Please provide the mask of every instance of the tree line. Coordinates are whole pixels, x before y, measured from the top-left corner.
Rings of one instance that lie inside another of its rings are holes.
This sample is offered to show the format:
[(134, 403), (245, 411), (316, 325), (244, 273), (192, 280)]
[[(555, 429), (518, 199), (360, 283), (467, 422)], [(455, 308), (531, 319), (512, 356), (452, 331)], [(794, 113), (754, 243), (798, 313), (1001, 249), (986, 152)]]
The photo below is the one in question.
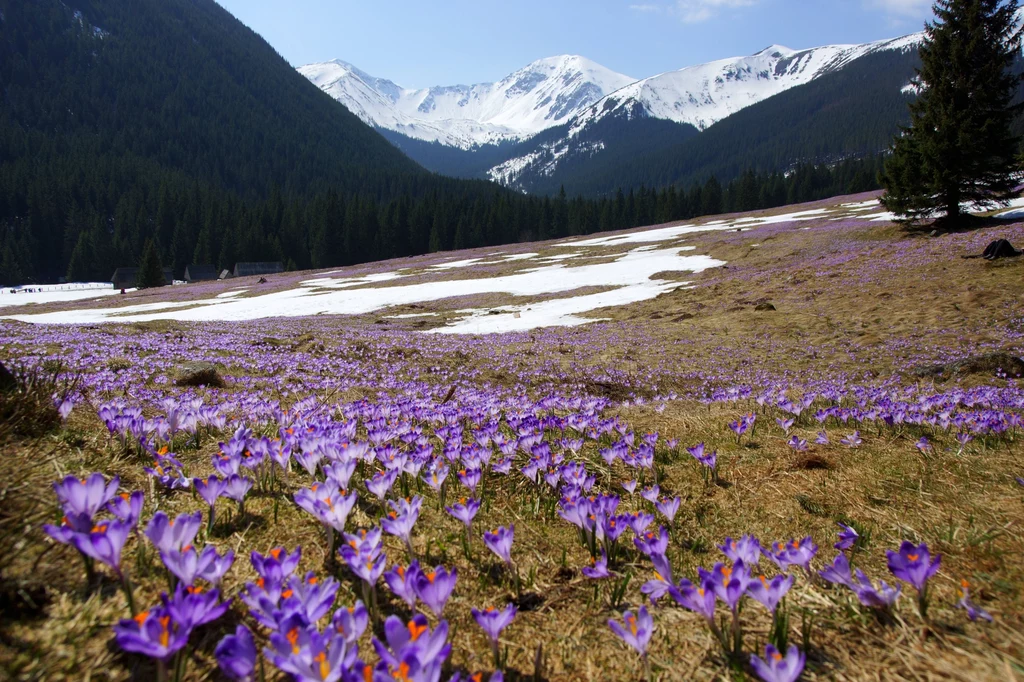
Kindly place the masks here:
[(730, 212), (762, 209), (873, 189), (881, 159), (849, 160), (834, 166), (800, 166), (785, 174), (746, 172), (726, 184), (713, 177), (685, 188), (621, 190), (603, 199), (569, 198), (565, 192), (542, 198), (516, 194), (492, 185), (470, 200), (459, 190), (430, 189), (419, 196), (407, 192), (387, 200), (368, 194), (344, 194), (330, 189), (310, 197), (273, 190), (267, 199), (245, 201), (231, 193), (187, 181), (164, 180), (151, 192), (142, 183), (132, 187), (63, 192), (42, 181), (14, 188), (0, 175), (0, 282), (7, 284), (52, 281), (62, 276), (71, 281), (106, 281), (116, 267), (139, 265), (148, 240), (153, 239), (163, 265), (171, 267), (179, 278), (189, 264), (213, 265), (228, 270), (238, 261), (282, 261), (288, 269), (326, 268), (427, 253), (589, 234)]

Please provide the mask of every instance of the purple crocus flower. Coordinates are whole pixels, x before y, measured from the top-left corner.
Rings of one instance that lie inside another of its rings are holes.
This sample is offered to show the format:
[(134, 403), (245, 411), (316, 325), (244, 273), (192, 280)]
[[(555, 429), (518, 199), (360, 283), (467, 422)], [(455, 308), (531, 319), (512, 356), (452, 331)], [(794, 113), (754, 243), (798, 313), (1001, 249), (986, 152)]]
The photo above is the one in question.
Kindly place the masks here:
[(482, 472), (480, 468), (476, 467), (477, 468), (469, 468), (460, 470), (457, 475), (460, 482), (470, 490), (471, 494), (475, 494), (476, 489), (480, 482), (482, 476)]
[(612, 631), (628, 645), (642, 655), (646, 655), (648, 646), (654, 629), (653, 620), (645, 606), (641, 606), (635, 615), (629, 611), (624, 612), (622, 624), (610, 619), (608, 624)]
[(669, 594), (677, 603), (685, 608), (703, 616), (713, 631), (718, 631), (715, 622), (716, 596), (714, 591), (706, 584), (697, 586), (684, 578), (680, 583), (669, 590)]
[(673, 522), (681, 503), (680, 497), (674, 497), (672, 498), (665, 498), (656, 503), (655, 506), (666, 518), (670, 524)]
[(640, 494), (643, 498), (652, 504), (658, 501), (660, 493), (660, 486), (656, 485), (644, 487)]
[(608, 560), (607, 553), (602, 548), (600, 558), (592, 558), (592, 562), (590, 566), (586, 566), (581, 569), (582, 574), (589, 579), (601, 579), (611, 577), (607, 567)]
[(245, 496), (252, 487), (253, 481), (236, 473), (226, 479), (223, 495), (228, 498), (243, 504)]
[(66, 421), (73, 409), (74, 403), (71, 398), (65, 398), (57, 404), (57, 410), (62, 422), (66, 422)]
[(355, 575), (371, 586), (375, 584), (385, 570), (386, 558), (382, 552), (380, 540), (381, 534), (380, 528), (375, 528), (368, 531), (361, 531), (359, 535), (345, 534), (347, 543), (339, 549), (341, 555)]
[(455, 587), (457, 580), (457, 571), (453, 568), (450, 572), (443, 566), (438, 566), (432, 571), (418, 571), (415, 577), (414, 587), (417, 595), (422, 602), (427, 605), (436, 617), (440, 618), (445, 606)]
[(186, 586), (192, 586), (197, 578), (202, 577), (216, 583), (229, 568), (234, 558), (234, 553), (230, 549), (222, 558), (218, 553), (216, 547), (209, 545), (200, 553), (190, 545), (181, 550), (160, 551), (161, 558), (168, 570)]
[(337, 632), (329, 629), (322, 635), (315, 626), (306, 625), (300, 616), (294, 616), (283, 622), (280, 631), (270, 634), (271, 647), (264, 650), (265, 655), (281, 670), (304, 682), (337, 682), (341, 680), (346, 670), (354, 666), (356, 651), (348, 646), (345, 640)]
[(191, 631), (190, 624), (178, 621), (166, 606), (159, 606), (152, 609), (140, 612), (134, 618), (121, 620), (114, 628), (116, 642), (121, 649), (128, 652), (141, 654), (156, 659), (164, 664), (176, 653), (186, 645)]
[(829, 445), (830, 441), (826, 432), (821, 431), (816, 435), (815, 443), (819, 445)]
[(642, 536), (650, 525), (654, 520), (654, 515), (641, 511), (633, 514), (623, 515), (623, 519), (636, 536)]
[(424, 474), (424, 480), (434, 491), (439, 491), (444, 483), (449, 473), (449, 467), (445, 465), (439, 465), (430, 469), (429, 472)]
[(386, 583), (393, 593), (405, 602), (410, 610), (414, 608), (417, 598), (415, 586), (415, 581), (420, 571), (418, 561), (413, 560), (408, 568), (398, 565), (383, 574)]
[(397, 471), (393, 470), (385, 473), (377, 472), (371, 479), (364, 481), (368, 491), (378, 498), (382, 503), (385, 498), (397, 479)]
[(221, 639), (214, 652), (215, 657), (221, 670), (228, 678), (237, 682), (253, 682), (257, 656), (257, 652), (251, 632), (245, 625), (238, 625), (234, 635), (228, 635)]
[(841, 443), (851, 449), (856, 448), (862, 444), (863, 442), (860, 436), (860, 431), (854, 431), (853, 433), (841, 439)]
[(297, 504), (303, 509), (315, 517), (327, 528), (339, 532), (344, 532), (348, 517), (357, 499), (357, 493), (354, 491), (346, 495), (344, 490), (339, 489), (338, 485), (332, 478), (323, 483), (316, 483), (309, 489), (303, 488), (295, 493), (294, 498)]
[(492, 532), (484, 532), (483, 539), (486, 546), (507, 565), (511, 565), (511, 550), (514, 538), (514, 523), (507, 528), (501, 526)]
[(745, 418), (741, 418), (737, 420), (729, 423), (729, 428), (740, 438), (749, 428), (749, 424)]
[(889, 609), (901, 595), (902, 587), (892, 587), (880, 579), (878, 588), (874, 587), (871, 580), (858, 568), (855, 572), (856, 583), (852, 588), (863, 605), (878, 609)]
[(654, 606), (673, 586), (673, 582), (671, 565), (667, 558), (664, 554), (655, 554), (650, 557), (655, 568), (654, 579), (647, 581), (641, 588), (641, 592), (649, 597), (650, 601)]
[(761, 555), (763, 551), (759, 541), (751, 535), (744, 535), (739, 540), (735, 540), (730, 537), (726, 537), (724, 543), (718, 547), (726, 556), (732, 562), (742, 561), (745, 566), (754, 566), (758, 564)]
[(791, 449), (795, 452), (803, 452), (807, 451), (808, 447), (808, 443), (805, 439), (801, 439), (798, 435), (793, 435), (787, 443)]
[(758, 579), (751, 581), (747, 591), (750, 596), (762, 604), (773, 614), (781, 600), (792, 586), (795, 580), (793, 576), (778, 575), (769, 582), (762, 574)]
[(430, 629), (426, 617), (417, 613), (407, 624), (395, 616), (389, 616), (383, 625), (386, 643), (374, 638), (373, 644), (386, 671), (399, 671), (403, 663), (408, 666), (414, 663), (421, 667), (429, 667), (442, 664), (449, 654), (452, 647), (446, 643), (448, 632), (448, 623), (442, 620), (434, 630)]
[(819, 576), (828, 582), (840, 585), (844, 585), (852, 589), (856, 589), (851, 572), (849, 562), (845, 554), (840, 553), (835, 558), (832, 564), (819, 572)]
[(227, 610), (230, 605), (230, 601), (220, 602), (220, 592), (216, 589), (205, 591), (199, 588), (186, 588), (179, 584), (172, 598), (163, 593), (160, 598), (168, 612), (176, 622), (186, 626), (190, 629), (204, 625), (220, 618)]
[(473, 498), (462, 498), (459, 502), (451, 506), (446, 506), (445, 509), (450, 515), (460, 521), (465, 525), (467, 532), (471, 529), (472, 522), (480, 508), (480, 502)]
[(517, 613), (517, 607), (510, 603), (504, 608), (499, 610), (489, 606), (483, 610), (471, 609), (471, 613), (478, 624), (484, 631), (493, 646), (496, 646), (502, 631), (512, 623)]
[(60, 482), (52, 485), (68, 519), (68, 525), (80, 532), (90, 529), (94, 516), (116, 495), (119, 485), (119, 478), (115, 476), (108, 484), (102, 473), (94, 473), (82, 480), (70, 475)]
[(925, 542), (917, 546), (905, 540), (901, 545), (899, 552), (887, 551), (888, 566), (893, 575), (897, 578), (912, 585), (920, 593), (924, 593), (929, 579), (938, 571), (941, 563), (941, 555), (932, 558)]
[(621, 483), (621, 485), (625, 490), (631, 494), (634, 493), (637, 485), (637, 481), (635, 479), (633, 480)]
[(381, 521), (381, 529), (400, 538), (411, 552), (411, 535), (413, 528), (419, 517), (422, 501), (421, 496), (416, 496), (409, 500), (402, 499), (389, 502), (392, 509)]
[(333, 577), (322, 580), (316, 577), (314, 573), (310, 572), (303, 578), (292, 576), (288, 582), (288, 589), (281, 595), (286, 597), (281, 608), (288, 613), (303, 613), (308, 623), (315, 623), (328, 613), (333, 604), (340, 585)]
[(163, 511), (158, 511), (152, 518), (146, 528), (145, 534), (157, 549), (163, 552), (174, 550), (181, 551), (184, 547), (191, 545), (202, 523), (202, 515), (199, 511), (192, 514), (182, 514), (172, 520)]
[(795, 420), (791, 418), (790, 419), (776, 418), (776, 422), (783, 430), (786, 435), (788, 435), (789, 431), (795, 423)]
[(117, 576), (121, 578), (121, 553), (131, 531), (131, 527), (127, 524), (117, 520), (101, 522), (87, 533), (75, 533), (71, 538), (71, 544), (83, 554), (107, 565), (112, 568)]
[(251, 563), (262, 579), (280, 583), (293, 574), (297, 567), (301, 557), (301, 547), (297, 547), (291, 555), (284, 547), (277, 547), (271, 549), (265, 556), (253, 551), (250, 556)]
[(841, 527), (842, 529), (838, 536), (838, 541), (834, 545), (835, 548), (842, 551), (852, 548), (856, 543), (860, 537), (855, 529), (847, 525), (837, 521), (837, 525)]
[(735, 613), (742, 598), (746, 592), (751, 580), (749, 571), (742, 561), (738, 561), (731, 568), (721, 563), (717, 563), (710, 572), (700, 568), (699, 572), (702, 582), (706, 588), (710, 587), (718, 598), (728, 605), (731, 610)]
[(106, 505), (107, 510), (131, 528), (135, 529), (140, 519), (144, 503), (144, 495), (142, 491), (135, 491), (130, 494), (123, 493), (112, 498)]
[(217, 555), (215, 548), (209, 546), (204, 549), (204, 553), (211, 552), (212, 558), (207, 565), (206, 568), (199, 573), (199, 577), (215, 586), (219, 585), (223, 577), (233, 564), (235, 557), (234, 551), (229, 549), (224, 555)]
[(793, 565), (802, 566), (805, 570), (810, 571), (810, 562), (818, 552), (818, 547), (809, 536), (799, 540), (794, 539), (786, 543), (781, 542), (773, 543), (770, 551), (763, 551), (767, 556), (778, 565), (781, 570), (786, 570)]
[(340, 608), (335, 612), (332, 622), (334, 628), (345, 640), (350, 645), (355, 645), (366, 629), (369, 623), (369, 613), (362, 601), (357, 601), (353, 607)]
[(751, 665), (759, 677), (765, 682), (794, 682), (798, 679), (804, 668), (806, 657), (795, 645), (791, 645), (784, 657), (773, 645), (767, 644), (765, 651), (765, 660), (752, 653), (750, 661)]
[(970, 586), (968, 580), (962, 580), (960, 590), (961, 596), (956, 605), (956, 608), (966, 610), (968, 617), (971, 621), (976, 621), (980, 618), (992, 622), (994, 618), (986, 611), (973, 603), (970, 598), (969, 591)]
[(1016, 482), (1021, 486), (1024, 487), (1024, 478), (1017, 476), (1019, 477), (1015, 477)]
[(717, 452), (713, 451), (707, 454), (705, 443), (702, 442), (693, 447), (687, 448), (688, 452), (701, 464), (710, 469), (715, 469), (717, 461)]
[(634, 544), (641, 552), (648, 556), (664, 555), (668, 549), (669, 537), (667, 529), (662, 525), (656, 535), (654, 532), (648, 532), (641, 536), (634, 538)]
[(211, 475), (208, 479), (204, 480), (199, 478), (193, 478), (193, 484), (195, 489), (202, 499), (206, 502), (209, 507), (213, 508), (217, 499), (223, 495), (227, 486), (226, 481), (215, 476)]

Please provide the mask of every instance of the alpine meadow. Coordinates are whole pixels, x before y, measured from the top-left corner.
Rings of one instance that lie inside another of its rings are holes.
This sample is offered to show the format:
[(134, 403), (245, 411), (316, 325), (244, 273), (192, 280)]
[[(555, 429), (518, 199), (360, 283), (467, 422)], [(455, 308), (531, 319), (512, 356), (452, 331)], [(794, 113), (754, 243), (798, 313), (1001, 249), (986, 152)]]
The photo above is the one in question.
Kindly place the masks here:
[(1017, 0), (809, 3), (774, 0), (656, 2), (340, 3), (323, 0), (0, 0), (0, 679), (16, 681), (560, 682), (622, 680), (1024, 680), (1024, 9)]

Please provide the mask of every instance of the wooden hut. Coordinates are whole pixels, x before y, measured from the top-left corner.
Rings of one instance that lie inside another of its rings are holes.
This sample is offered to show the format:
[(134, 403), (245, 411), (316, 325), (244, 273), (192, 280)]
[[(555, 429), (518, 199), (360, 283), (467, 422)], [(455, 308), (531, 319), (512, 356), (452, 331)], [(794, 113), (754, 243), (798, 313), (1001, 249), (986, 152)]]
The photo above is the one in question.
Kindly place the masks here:
[(211, 265), (199, 265), (193, 264), (186, 267), (184, 275), (185, 281), (190, 282), (209, 281), (218, 279), (218, 272), (215, 266)]
[(237, 277), (258, 276), (262, 275), (277, 274), (284, 271), (282, 262), (240, 262), (235, 265), (233, 276)]
[[(118, 267), (111, 277), (111, 281), (115, 289), (124, 289), (133, 288), (137, 286), (138, 281), (139, 267)], [(172, 268), (163, 268), (165, 285), (169, 285), (173, 283), (173, 272)]]

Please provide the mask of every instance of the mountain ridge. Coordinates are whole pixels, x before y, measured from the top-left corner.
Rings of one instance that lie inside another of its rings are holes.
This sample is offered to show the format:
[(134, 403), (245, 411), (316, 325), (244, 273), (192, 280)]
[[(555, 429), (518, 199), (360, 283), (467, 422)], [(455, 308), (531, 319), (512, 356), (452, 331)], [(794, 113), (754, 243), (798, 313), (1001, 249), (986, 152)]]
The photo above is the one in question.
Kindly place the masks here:
[[(607, 115), (640, 115), (691, 125), (701, 131), (746, 107), (845, 66), (863, 56), (882, 49), (909, 49), (919, 43), (922, 33), (867, 43), (831, 45), (795, 50), (774, 43), (751, 55), (726, 58), (689, 66), (641, 79), (629, 78), (580, 55), (563, 55), (539, 59), (496, 82), (411, 89), (368, 73), (341, 59), (301, 66), (298, 71), (370, 125), (411, 138), (472, 151), (482, 146), (527, 140), (547, 130), (570, 123), (570, 138)], [(489, 177), (501, 181), (503, 173), (497, 171)]]
[(635, 81), (578, 55), (561, 55), (535, 61), (496, 82), (423, 88), (404, 88), (387, 79), (374, 76), (340, 59), (301, 66), (299, 72), (370, 125), (397, 132), (412, 138), (467, 149), (481, 145), (528, 138), (548, 128), (564, 123), (577, 113), (605, 96)]

